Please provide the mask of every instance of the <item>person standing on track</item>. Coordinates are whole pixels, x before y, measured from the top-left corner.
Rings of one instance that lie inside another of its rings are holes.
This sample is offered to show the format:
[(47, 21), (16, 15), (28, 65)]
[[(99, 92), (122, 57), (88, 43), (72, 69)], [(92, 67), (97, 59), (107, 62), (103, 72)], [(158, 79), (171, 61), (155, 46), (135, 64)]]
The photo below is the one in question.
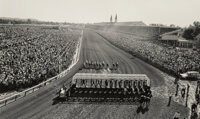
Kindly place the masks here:
[(170, 106), (172, 97), (171, 93), (169, 96), (169, 97), (168, 105), (166, 106)]

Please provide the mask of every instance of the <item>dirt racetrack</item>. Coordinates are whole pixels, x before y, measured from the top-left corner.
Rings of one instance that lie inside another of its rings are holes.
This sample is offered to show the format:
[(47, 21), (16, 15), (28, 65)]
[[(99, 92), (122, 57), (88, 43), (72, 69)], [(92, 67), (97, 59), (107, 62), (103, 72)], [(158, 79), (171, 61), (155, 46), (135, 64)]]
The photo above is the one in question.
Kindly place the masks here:
[[(148, 111), (143, 114), (136, 112), (137, 108), (137, 105), (117, 104), (80, 104), (76, 103), (70, 104), (67, 103), (52, 105), (52, 101), (55, 96), (56, 91), (63, 85), (63, 83), (69, 84), (71, 78), (79, 69), (83, 65), (83, 61), (87, 60), (94, 61), (103, 61), (106, 63), (112, 64), (112, 62), (119, 62), (119, 73), (142, 73), (147, 75), (151, 80), (151, 86), (155, 88), (165, 85), (165, 80), (160, 71), (148, 64), (136, 58), (116, 47), (112, 45), (102, 37), (95, 32), (91, 30), (85, 29), (84, 31), (83, 42), (82, 46), (80, 59), (77, 65), (71, 70), (69, 74), (56, 82), (36, 92), (7, 106), (0, 109), (0, 119), (37, 119), (41, 118), (48, 119), (94, 119), (154, 119), (165, 119), (172, 118), (175, 111), (179, 111), (181, 114), (181, 118), (187, 118), (188, 113), (188, 109), (183, 106), (173, 102), (170, 107), (167, 107), (168, 99), (160, 97), (153, 97)], [(79, 72), (84, 72), (83, 70)]]

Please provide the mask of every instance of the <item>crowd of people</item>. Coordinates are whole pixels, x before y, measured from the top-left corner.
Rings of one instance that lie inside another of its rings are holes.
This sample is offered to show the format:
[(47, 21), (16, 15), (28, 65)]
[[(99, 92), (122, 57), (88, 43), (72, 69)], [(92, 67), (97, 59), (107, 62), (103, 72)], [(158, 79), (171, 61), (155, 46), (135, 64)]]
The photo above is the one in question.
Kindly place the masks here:
[(98, 31), (98, 33), (107, 39), (113, 44), (131, 53), (133, 53), (144, 60), (163, 70), (175, 75), (175, 76), (179, 76), (180, 73), (184, 73), (188, 71), (199, 71), (200, 73), (200, 57), (199, 52), (198, 50), (186, 49), (179, 49), (172, 47), (166, 46), (157, 40), (153, 40), (147, 39), (143, 37), (140, 38), (137, 36), (129, 34), (118, 33), (114, 32), (108, 32)]
[(23, 26), (17, 25), (19, 26), (0, 26), (0, 92), (6, 92), (4, 91), (23, 89), (37, 84), (49, 78), (54, 76), (60, 72), (59, 70), (63, 70), (67, 68), (71, 62), (74, 53), (81, 33), (81, 31), (77, 29), (70, 30), (66, 28), (61, 29), (57, 29), (49, 27), (37, 26)]

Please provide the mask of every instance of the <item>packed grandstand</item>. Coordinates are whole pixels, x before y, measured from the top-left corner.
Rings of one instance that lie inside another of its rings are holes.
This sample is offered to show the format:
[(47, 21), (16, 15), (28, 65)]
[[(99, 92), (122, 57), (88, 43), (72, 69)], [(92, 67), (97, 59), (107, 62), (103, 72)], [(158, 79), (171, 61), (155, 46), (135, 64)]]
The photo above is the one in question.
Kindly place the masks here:
[[(152, 65), (170, 74), (172, 74), (179, 78), (180, 74), (190, 71), (195, 71), (200, 72), (200, 59), (199, 50), (187, 49), (180, 49), (164, 44), (157, 39), (160, 34), (171, 31), (176, 30), (177, 28), (142, 26), (117, 26), (108, 25), (104, 27), (97, 25), (91, 25), (84, 28), (83, 45), (82, 49), (83, 53), (82, 65), (78, 65), (78, 69), (73, 73), (75, 74), (73, 78), (63, 78), (68, 84), (59, 83), (64, 87), (55, 87), (61, 89), (56, 93), (60, 95), (53, 99), (53, 104), (61, 101), (76, 102), (83, 101), (96, 102), (133, 102), (137, 101), (141, 105), (137, 108), (148, 111), (150, 104), (150, 100), (158, 93), (167, 93), (168, 97), (168, 90), (174, 90), (174, 82), (172, 86), (167, 80), (163, 91), (162, 80), (166, 80), (161, 76), (152, 78), (155, 72), (150, 75), (152, 69), (144, 73), (143, 72), (147, 66), (135, 67), (135, 64), (132, 62), (135, 56)], [(57, 75), (62, 71), (68, 68), (72, 61), (73, 56), (80, 38), (82, 29), (69, 27), (50, 26), (38, 25), (1, 25), (0, 30), (0, 93), (10, 91), (20, 91), (38, 84), (52, 77)], [(117, 53), (122, 52), (121, 49), (127, 52), (133, 56), (133, 59), (126, 56), (125, 53)], [(158, 83), (158, 90), (150, 83)], [(138, 74), (134, 72), (138, 68), (143, 74)], [(165, 99), (165, 104), (167, 98), (162, 95), (156, 95)], [(184, 85), (180, 88), (185, 90), (186, 90)], [(162, 104), (158, 106), (165, 105), (161, 100)], [(75, 81), (76, 76), (80, 76)], [(7, 99), (4, 104), (7, 105)], [(145, 75), (145, 79), (141, 78)], [(189, 93), (189, 89), (187, 89), (187, 93)], [(189, 95), (192, 97), (193, 93)], [(173, 100), (169, 98), (170, 102)], [(112, 47), (117, 46), (117, 48)], [(200, 97), (199, 95), (195, 97)]]
[(37, 84), (51, 77), (57, 75), (61, 71), (67, 68), (71, 64), (72, 58), (75, 52), (76, 46), (78, 42), (78, 39), (80, 36), (81, 31), (78, 29), (60, 28), (56, 26), (37, 26), (15, 25), (17, 26), (9, 25), (4, 25), (0, 27), (0, 85), (0, 93), (5, 91), (23, 89)]
[(179, 49), (163, 44), (160, 42), (156, 40), (151, 40), (141, 37), (137, 37), (133, 35), (113, 32), (105, 32), (99, 31), (97, 32), (115, 45), (133, 54), (134, 54), (148, 62), (161, 69), (177, 76), (181, 73), (183, 73), (189, 71), (200, 71), (200, 58), (199, 51), (190, 49), (190, 50)]

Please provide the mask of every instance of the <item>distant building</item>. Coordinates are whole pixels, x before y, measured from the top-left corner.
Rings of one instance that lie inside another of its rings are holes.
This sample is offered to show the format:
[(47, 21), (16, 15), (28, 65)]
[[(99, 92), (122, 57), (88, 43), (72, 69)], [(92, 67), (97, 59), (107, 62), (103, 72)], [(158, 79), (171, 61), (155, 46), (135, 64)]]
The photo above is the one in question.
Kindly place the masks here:
[(154, 26), (163, 27), (168, 27), (166, 25), (160, 24), (150, 24), (150, 26)]
[[(147, 26), (144, 22), (140, 21), (130, 21), (126, 22), (117, 22), (113, 25), (115, 25), (118, 26), (116, 25), (123, 26)], [(101, 22), (97, 23), (93, 23), (96, 25), (108, 25), (111, 23), (109, 22)]]
[(194, 41), (190, 40), (187, 40), (182, 37), (181, 36), (181, 35), (183, 31), (182, 29), (180, 29), (170, 32), (160, 35), (160, 36), (159, 40), (163, 43), (173, 46), (183, 48), (193, 48), (194, 46)]

